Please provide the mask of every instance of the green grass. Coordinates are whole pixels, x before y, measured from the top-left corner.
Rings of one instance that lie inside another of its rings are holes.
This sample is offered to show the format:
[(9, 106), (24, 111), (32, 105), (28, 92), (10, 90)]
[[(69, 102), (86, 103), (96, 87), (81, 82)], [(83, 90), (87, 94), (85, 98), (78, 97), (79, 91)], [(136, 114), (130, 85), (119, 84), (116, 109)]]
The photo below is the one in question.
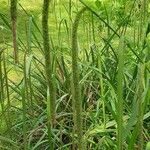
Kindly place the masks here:
[[(148, 2), (144, 1), (131, 1), (127, 0), (121, 1), (106, 1), (74, 0), (70, 1), (64, 0), (51, 1), (49, 8), (49, 13), (42, 13), (43, 1), (37, 0), (26, 1), (20, 0), (18, 4), (17, 31), (17, 38), (19, 54), (19, 64), (14, 64), (10, 12), (10, 6), (7, 0), (2, 0), (1, 4), (0, 13), (0, 96), (0, 149), (4, 150), (6, 149), (45, 150), (50, 149), (63, 150), (77, 149), (98, 150), (149, 150), (150, 132), (150, 114), (149, 110), (150, 106), (150, 96), (149, 37), (147, 30), (150, 15), (147, 6), (149, 6)], [(85, 7), (87, 11), (80, 12), (81, 7)], [(48, 22), (45, 20), (48, 15)]]

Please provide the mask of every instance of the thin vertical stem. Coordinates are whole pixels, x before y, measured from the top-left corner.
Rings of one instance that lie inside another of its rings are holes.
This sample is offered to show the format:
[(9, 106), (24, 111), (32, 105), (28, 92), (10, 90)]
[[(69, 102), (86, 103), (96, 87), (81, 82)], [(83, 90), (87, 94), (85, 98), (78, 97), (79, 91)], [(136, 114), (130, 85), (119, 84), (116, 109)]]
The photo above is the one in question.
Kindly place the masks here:
[(17, 0), (11, 0), (10, 11), (11, 15), (12, 27), (12, 33), (13, 43), (14, 53), (14, 57), (15, 63), (18, 63), (19, 59), (18, 57), (18, 53), (17, 38)]
[(144, 85), (143, 85), (145, 81), (144, 80), (145, 67), (144, 64), (140, 64), (139, 68), (138, 81), (138, 82), (137, 96), (138, 96), (137, 98), (138, 112), (137, 127), (138, 125), (138, 150), (142, 150), (143, 148), (143, 111), (142, 107), (143, 107), (142, 103), (143, 99), (142, 95), (144, 91)]
[(118, 84), (117, 89), (117, 100), (118, 98), (116, 109), (117, 107), (117, 116), (118, 114), (117, 123), (117, 134), (118, 146), (118, 150), (123, 150), (123, 76), (124, 60), (124, 51), (123, 53), (124, 49), (123, 51), (124, 47), (124, 41), (122, 37), (120, 39), (120, 44), (118, 52), (118, 73), (117, 80)]
[(83, 139), (83, 130), (82, 123), (83, 125), (82, 112), (82, 102), (80, 90), (79, 80), (79, 76), (78, 59), (78, 48), (77, 37), (77, 33), (79, 22), (81, 18), (82, 15), (86, 9), (87, 8), (82, 8), (77, 14), (74, 22), (72, 28), (72, 62), (73, 80), (73, 107), (74, 113), (73, 111), (74, 117), (74, 130), (77, 135), (77, 142), (78, 148), (79, 150), (83, 150), (85, 149)]
[(0, 49), (0, 102), (1, 106), (2, 114), (3, 119), (6, 121), (6, 125), (7, 123), (5, 114), (4, 105), (4, 87), (3, 74), (3, 69), (2, 71), (3, 66), (2, 63), (3, 59), (2, 54), (4, 49)]
[(54, 148), (54, 145), (52, 141), (52, 131), (51, 129), (52, 127), (55, 123), (55, 110), (56, 92), (54, 82), (54, 77), (52, 69), (52, 59), (51, 61), (52, 56), (50, 55), (51, 51), (50, 52), (49, 35), (48, 22), (48, 18), (49, 8), (50, 0), (44, 0), (43, 6), (42, 19), (43, 38), (43, 44), (45, 60), (45, 69), (47, 82), (48, 92), (48, 99), (47, 103), (48, 113), (48, 129), (49, 141), (51, 150), (55, 149)]
[(24, 150), (28, 149), (27, 148), (27, 133), (26, 130), (27, 132), (26, 119), (26, 115), (27, 111), (26, 102), (27, 104), (26, 99), (28, 100), (28, 89), (27, 84), (26, 69), (26, 54), (25, 52), (24, 59), (24, 71), (23, 69), (24, 73), (24, 86), (22, 88), (22, 106), (23, 112), (22, 110), (23, 114), (23, 146)]
[(6, 66), (5, 53), (3, 53), (3, 60), (4, 58), (3, 63), (4, 70), (5, 82), (6, 88), (7, 102), (8, 107), (7, 111), (8, 123), (7, 121), (8, 125), (7, 124), (8, 128), (9, 136), (12, 137), (11, 134), (12, 136), (11, 131), (12, 124), (11, 119), (11, 111), (10, 113), (11, 106), (10, 97), (9, 86), (8, 81), (7, 70)]

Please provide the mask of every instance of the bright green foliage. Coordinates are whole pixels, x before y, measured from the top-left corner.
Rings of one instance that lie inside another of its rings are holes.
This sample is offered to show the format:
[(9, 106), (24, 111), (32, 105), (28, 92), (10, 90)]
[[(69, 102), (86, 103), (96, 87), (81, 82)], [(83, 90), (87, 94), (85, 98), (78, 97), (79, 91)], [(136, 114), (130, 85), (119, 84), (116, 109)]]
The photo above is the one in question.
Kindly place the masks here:
[(150, 142), (148, 142), (146, 146), (146, 150), (150, 150)]
[[(133, 150), (135, 149), (148, 150), (150, 138), (150, 79), (150, 59), (149, 21), (150, 15), (148, 0), (69, 0), (23, 0), (13, 1), (1, 0), (0, 19), (0, 123), (0, 149), (17, 150), (21, 149), (30, 150), (44, 150), (48, 149), (65, 150), (112, 150)], [(14, 62), (12, 51), (17, 49), (19, 52), (18, 63)]]

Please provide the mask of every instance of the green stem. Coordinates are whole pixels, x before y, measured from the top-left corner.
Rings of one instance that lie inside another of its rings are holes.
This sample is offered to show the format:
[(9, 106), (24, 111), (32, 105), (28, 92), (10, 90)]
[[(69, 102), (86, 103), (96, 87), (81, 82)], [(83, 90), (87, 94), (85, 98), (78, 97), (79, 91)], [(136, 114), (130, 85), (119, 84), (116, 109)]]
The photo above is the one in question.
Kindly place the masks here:
[(117, 123), (117, 134), (118, 146), (118, 150), (123, 150), (123, 76), (124, 60), (124, 51), (123, 53), (124, 49), (123, 51), (124, 47), (124, 40), (122, 37), (120, 40), (120, 47), (118, 51), (118, 73), (117, 80), (118, 84), (117, 89), (117, 99), (118, 99), (116, 107), (117, 109), (117, 116), (118, 114)]
[(8, 123), (7, 121), (8, 125), (7, 124), (8, 128), (9, 136), (12, 137), (11, 130), (12, 125), (11, 118), (11, 106), (10, 95), (9, 88), (7, 70), (6, 61), (5, 57), (5, 53), (3, 53), (3, 60), (4, 58), (3, 63), (4, 71), (5, 81), (6, 87), (7, 101), (8, 108), (7, 111)]
[(28, 88), (27, 83), (26, 68), (26, 54), (25, 52), (24, 59), (24, 71), (23, 69), (24, 73), (24, 86), (22, 88), (22, 106), (23, 112), (22, 110), (23, 114), (23, 146), (24, 150), (28, 149), (27, 148), (27, 128), (26, 121), (27, 117), (26, 116), (27, 112), (27, 108), (26, 104), (27, 104), (26, 100), (28, 100)]
[(82, 123), (83, 125), (82, 112), (82, 102), (81, 95), (80, 91), (81, 91), (79, 83), (79, 76), (78, 59), (78, 49), (77, 36), (77, 32), (80, 20), (82, 15), (86, 9), (85, 7), (79, 11), (76, 16), (75, 20), (73, 24), (72, 31), (72, 62), (73, 80), (73, 103), (74, 113), (73, 111), (74, 117), (74, 128), (75, 132), (77, 135), (77, 141), (78, 149), (80, 150), (84, 150), (83, 134)]
[(52, 58), (50, 54), (51, 53), (50, 49), (49, 38), (48, 21), (49, 6), (50, 0), (44, 0), (43, 6), (42, 19), (43, 38), (43, 44), (45, 60), (45, 69), (47, 82), (48, 92), (48, 99), (47, 103), (48, 113), (48, 129), (49, 141), (51, 150), (55, 149), (52, 141), (52, 131), (51, 129), (52, 127), (55, 123), (55, 110), (56, 96), (56, 92), (54, 82), (54, 78), (52, 68), (52, 62), (51, 58)]
[(142, 110), (143, 104), (142, 106), (143, 97), (142, 97), (144, 89), (143, 83), (145, 82), (144, 80), (145, 66), (142, 64), (140, 64), (139, 69), (138, 85), (137, 95), (138, 95), (137, 99), (138, 109), (138, 117), (137, 121), (138, 131), (138, 150), (142, 150), (143, 148), (143, 115), (144, 117), (143, 112), (143, 108)]

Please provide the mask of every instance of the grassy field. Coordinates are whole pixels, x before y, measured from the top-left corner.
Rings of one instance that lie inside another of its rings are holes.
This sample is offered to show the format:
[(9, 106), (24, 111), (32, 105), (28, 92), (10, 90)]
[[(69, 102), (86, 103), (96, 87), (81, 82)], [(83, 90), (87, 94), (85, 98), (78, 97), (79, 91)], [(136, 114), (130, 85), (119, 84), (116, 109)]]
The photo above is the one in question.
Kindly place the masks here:
[[(121, 1), (117, 0), (112, 1), (104, 0), (52, 0), (48, 8), (46, 3), (49, 0), (18, 0), (17, 7), (16, 31), (17, 35), (16, 42), (19, 61), (17, 64), (14, 59), (13, 27), (13, 21), (11, 17), (9, 0), (1, 0), (0, 13), (0, 116), (0, 150), (95, 150), (150, 150), (149, 146), (150, 136), (150, 33), (150, 5), (148, 1), (144, 0), (125, 0)], [(44, 10), (49, 9), (49, 12)]]

